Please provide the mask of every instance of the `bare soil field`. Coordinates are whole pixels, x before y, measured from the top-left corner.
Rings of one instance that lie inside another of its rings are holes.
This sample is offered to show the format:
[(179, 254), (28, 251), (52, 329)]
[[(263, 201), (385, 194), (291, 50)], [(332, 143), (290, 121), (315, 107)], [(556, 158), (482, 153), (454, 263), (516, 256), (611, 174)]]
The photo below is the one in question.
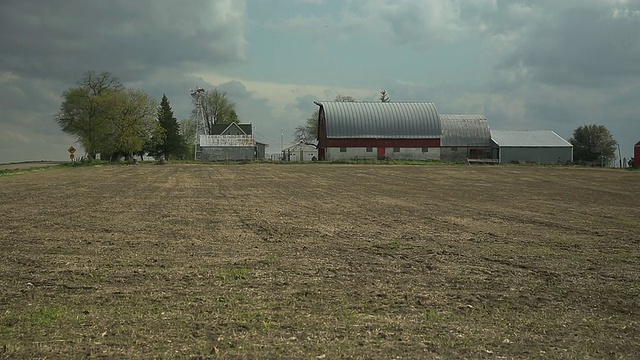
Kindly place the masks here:
[(130, 166), (70, 167), (0, 176), (0, 358), (284, 358), (307, 359), (364, 358), (580, 358), (636, 358), (640, 352), (640, 173), (616, 170), (503, 166), (284, 165), (262, 164), (232, 165), (142, 164)]

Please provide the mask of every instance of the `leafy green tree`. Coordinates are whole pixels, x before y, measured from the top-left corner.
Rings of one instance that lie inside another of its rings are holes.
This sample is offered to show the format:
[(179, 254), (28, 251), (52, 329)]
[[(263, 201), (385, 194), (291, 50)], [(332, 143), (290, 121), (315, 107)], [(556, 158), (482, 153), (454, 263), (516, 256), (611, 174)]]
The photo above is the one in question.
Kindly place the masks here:
[(611, 160), (615, 159), (615, 154), (617, 143), (609, 131), (604, 125), (588, 125), (580, 126), (574, 130), (573, 137), (569, 140), (573, 146), (574, 160), (591, 162), (600, 161), (608, 164)]
[(90, 160), (94, 160), (99, 152), (104, 158), (116, 159), (122, 156), (128, 159), (132, 159), (134, 154), (140, 154), (147, 148), (155, 147), (154, 141), (164, 140), (164, 131), (156, 119), (158, 108), (157, 102), (143, 91), (125, 88), (115, 76), (108, 72), (97, 74), (93, 70), (84, 74), (78, 86), (66, 90), (63, 94), (63, 101), (59, 111), (56, 116), (56, 121), (63, 131), (75, 137), (83, 146)]
[(158, 105), (154, 99), (141, 90), (127, 89), (123, 91), (108, 91), (100, 96), (100, 102), (104, 102), (103, 106), (109, 106), (105, 130), (103, 134), (103, 147), (100, 149), (102, 153), (111, 155), (113, 161), (117, 155), (123, 155), (127, 159), (132, 159), (133, 155), (142, 151), (150, 138), (162, 139), (164, 130), (156, 120)]
[[(318, 133), (319, 109), (316, 109), (311, 116), (307, 118), (304, 124), (297, 126), (294, 132), (294, 137), (297, 142), (302, 142), (310, 144), (312, 143), (316, 143), (318, 138)], [(356, 99), (351, 96), (338, 95), (333, 101), (340, 102), (356, 102)]]
[(379, 98), (381, 102), (386, 103), (391, 101), (389, 96), (386, 90), (383, 89), (380, 93), (380, 97)]
[(183, 148), (182, 159), (194, 159), (195, 155), (196, 134), (197, 130), (197, 124), (196, 120), (192, 119), (184, 119), (180, 121), (180, 134), (183, 140)]
[(74, 137), (82, 145), (90, 160), (95, 159), (100, 148), (104, 147), (105, 136), (110, 104), (100, 99), (104, 94), (112, 92), (121, 92), (124, 88), (120, 82), (115, 76), (108, 72), (97, 74), (93, 70), (84, 74), (77, 87), (70, 88), (63, 93), (63, 101), (55, 118), (62, 131)]
[[(238, 116), (235, 110), (235, 104), (228, 99), (226, 92), (215, 89), (214, 90), (205, 92), (201, 99), (204, 117), (205, 128), (208, 134), (212, 134), (212, 128), (214, 124), (229, 124), (233, 122), (239, 122)], [(197, 100), (193, 100), (194, 107), (192, 114), (192, 118), (197, 120), (198, 115)]]
[(174, 116), (170, 103), (166, 95), (163, 95), (157, 115), (158, 123), (162, 129), (163, 135), (159, 140), (151, 153), (154, 156), (163, 156), (165, 160), (169, 160), (169, 156), (179, 157), (184, 149), (183, 139), (180, 133), (180, 126), (177, 120)]

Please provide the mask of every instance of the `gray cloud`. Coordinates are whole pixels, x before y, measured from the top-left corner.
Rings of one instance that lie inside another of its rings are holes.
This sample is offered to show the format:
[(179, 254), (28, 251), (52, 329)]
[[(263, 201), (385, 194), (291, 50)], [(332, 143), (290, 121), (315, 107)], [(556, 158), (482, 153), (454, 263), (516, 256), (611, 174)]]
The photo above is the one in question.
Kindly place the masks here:
[(564, 10), (553, 18), (551, 24), (543, 24), (532, 32), (503, 63), (503, 67), (510, 68), (525, 67), (531, 74), (533, 80), (540, 83), (592, 87), (611, 86), (640, 77), (640, 24), (640, 17), (614, 17), (615, 10), (610, 7), (588, 8), (580, 7)]
[(153, 0), (125, 1), (97, 0), (93, 1), (71, 0), (61, 2), (6, 0), (0, 6), (0, 69), (28, 77), (63, 79), (76, 79), (79, 72), (91, 69), (111, 71), (128, 80), (133, 81), (140, 79), (148, 68), (164, 66), (184, 66), (190, 63), (223, 64), (244, 59), (246, 44), (244, 37), (244, 2), (231, 0), (178, 2)]
[(228, 96), (235, 101), (238, 99), (244, 99), (252, 97), (252, 93), (247, 90), (244, 84), (239, 81), (231, 81), (226, 83), (220, 84), (217, 88), (227, 93)]
[(291, 111), (297, 111), (303, 114), (307, 114), (311, 115), (318, 107), (314, 103), (314, 101), (321, 100), (312, 95), (306, 95), (304, 96), (300, 96), (295, 98), (291, 103), (287, 105), (286, 110)]

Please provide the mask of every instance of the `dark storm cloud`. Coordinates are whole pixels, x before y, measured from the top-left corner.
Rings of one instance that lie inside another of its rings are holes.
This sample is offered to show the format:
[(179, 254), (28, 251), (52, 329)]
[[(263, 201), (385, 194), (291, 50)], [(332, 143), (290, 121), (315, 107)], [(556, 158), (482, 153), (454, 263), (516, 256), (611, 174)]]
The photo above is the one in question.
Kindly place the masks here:
[(162, 66), (179, 66), (188, 63), (222, 64), (244, 59), (243, 14), (237, 11), (232, 1), (194, 1), (184, 2), (149, 0), (125, 1), (97, 0), (88, 1), (80, 0), (50, 1), (5, 0), (0, 5), (0, 70), (12, 72), (26, 77), (76, 79), (82, 71), (93, 69), (112, 71), (128, 81), (133, 81), (143, 78), (147, 69)]
[(525, 67), (530, 71), (534, 81), (548, 84), (587, 87), (611, 86), (640, 77), (640, 16), (633, 16), (635, 10), (627, 8), (627, 16), (610, 7), (586, 8), (582, 7), (566, 9), (554, 17), (551, 24), (543, 24), (530, 34), (504, 63), (505, 68)]
[(58, 109), (61, 102), (61, 92), (56, 91), (61, 85), (60, 83), (35, 80), (26, 81), (16, 77), (7, 77), (3, 79), (0, 77), (0, 107), (3, 111), (0, 115), (0, 124), (7, 123), (18, 125), (24, 129), (35, 133), (48, 134), (59, 132), (58, 127), (54, 120), (54, 114)]

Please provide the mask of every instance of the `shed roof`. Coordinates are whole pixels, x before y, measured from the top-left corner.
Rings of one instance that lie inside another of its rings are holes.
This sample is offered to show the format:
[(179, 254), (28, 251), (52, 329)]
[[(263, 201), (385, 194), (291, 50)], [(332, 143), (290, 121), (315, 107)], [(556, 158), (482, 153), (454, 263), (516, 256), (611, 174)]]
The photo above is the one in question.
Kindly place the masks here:
[(301, 142), (293, 145), (282, 150), (285, 151), (301, 151), (299, 150), (308, 151), (317, 151), (317, 149), (315, 146)]
[(440, 114), (442, 130), (441, 146), (475, 146), (486, 147), (491, 146), (491, 134), (486, 117), (479, 114)]
[(549, 130), (491, 130), (491, 137), (494, 143), (502, 147), (572, 147), (572, 145), (553, 131)]
[(230, 124), (212, 124), (211, 126), (211, 130), (213, 132), (209, 135), (220, 135), (224, 133), (230, 126), (234, 125), (241, 129), (246, 135), (252, 135), (252, 124), (250, 123), (232, 123)]
[(326, 123), (326, 134), (328, 138), (375, 138), (406, 139), (439, 138), (442, 133), (440, 119), (434, 103), (426, 102), (338, 102), (333, 101), (329, 102), (315, 102), (324, 112)]

